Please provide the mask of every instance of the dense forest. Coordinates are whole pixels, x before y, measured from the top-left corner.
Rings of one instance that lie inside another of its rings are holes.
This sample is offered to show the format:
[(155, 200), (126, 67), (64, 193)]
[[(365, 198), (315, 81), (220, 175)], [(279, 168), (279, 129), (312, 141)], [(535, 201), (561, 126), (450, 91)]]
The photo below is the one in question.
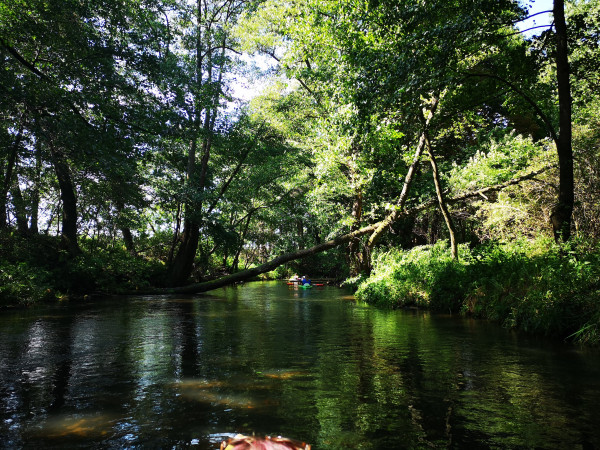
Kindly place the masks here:
[(354, 285), (359, 299), (384, 306), (414, 305), (490, 318), (529, 331), (596, 343), (600, 336), (600, 8), (599, 0), (553, 1), (552, 24), (524, 30), (530, 4), (509, 0), (0, 0), (0, 306), (103, 294), (142, 292), (200, 292), (259, 276), (284, 278), (297, 271)]

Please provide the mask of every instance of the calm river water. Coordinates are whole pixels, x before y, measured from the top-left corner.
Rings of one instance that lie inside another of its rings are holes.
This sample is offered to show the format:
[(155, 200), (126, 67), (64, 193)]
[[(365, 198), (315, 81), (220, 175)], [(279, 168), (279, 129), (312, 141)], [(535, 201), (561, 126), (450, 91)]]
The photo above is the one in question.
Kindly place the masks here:
[(218, 448), (220, 441), (236, 433), (281, 435), (309, 442), (316, 449), (485, 448), (600, 448), (600, 354), (508, 332), (485, 322), (413, 311), (381, 311), (357, 303), (344, 291), (331, 287), (295, 290), (282, 282), (261, 282), (227, 288), (196, 297), (131, 297), (47, 306), (0, 314), (0, 448)]

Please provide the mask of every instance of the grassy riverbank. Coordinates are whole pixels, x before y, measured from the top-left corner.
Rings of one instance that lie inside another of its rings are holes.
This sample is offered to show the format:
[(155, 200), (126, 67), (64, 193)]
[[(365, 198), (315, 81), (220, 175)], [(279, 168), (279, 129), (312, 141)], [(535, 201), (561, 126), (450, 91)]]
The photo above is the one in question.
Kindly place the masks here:
[(461, 246), (459, 261), (452, 260), (445, 241), (432, 246), (417, 247), (409, 251), (391, 251), (377, 255), (373, 275), (358, 285), (357, 296), (360, 300), (380, 306), (398, 307), (415, 305), (439, 311), (459, 312), (497, 321), (507, 327), (597, 345), (600, 341), (600, 246), (576, 241), (565, 246), (558, 246), (548, 238), (541, 238), (534, 241), (521, 240), (508, 244), (493, 243), (471, 250)]

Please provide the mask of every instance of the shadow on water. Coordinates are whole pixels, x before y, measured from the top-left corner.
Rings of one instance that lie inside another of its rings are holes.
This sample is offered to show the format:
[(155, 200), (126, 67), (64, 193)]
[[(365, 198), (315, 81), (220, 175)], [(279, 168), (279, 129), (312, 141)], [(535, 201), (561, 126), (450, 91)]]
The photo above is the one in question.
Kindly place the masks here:
[(70, 448), (189, 447), (215, 450), (221, 441), (238, 433), (282, 435), (312, 443), (314, 449), (452, 448), (599, 448), (600, 359), (598, 353), (512, 333), (489, 323), (416, 311), (380, 311), (355, 302), (348, 292), (331, 287), (301, 290), (274, 281), (224, 288), (203, 296), (133, 297), (67, 305), (43, 306), (30, 311), (4, 313), (0, 318), (0, 442), (7, 448)]

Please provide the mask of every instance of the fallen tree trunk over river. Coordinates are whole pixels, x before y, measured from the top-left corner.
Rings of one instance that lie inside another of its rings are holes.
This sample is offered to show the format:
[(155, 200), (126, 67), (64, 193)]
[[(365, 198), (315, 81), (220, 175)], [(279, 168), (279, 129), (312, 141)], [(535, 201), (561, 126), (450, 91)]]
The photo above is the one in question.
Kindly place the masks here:
[[(284, 254), (258, 266), (223, 277), (214, 280), (177, 287), (169, 288), (160, 288), (136, 291), (135, 294), (149, 294), (153, 295), (166, 294), (189, 294), (205, 292), (236, 283), (251, 279), (259, 275), (273, 270), (279, 266), (291, 261), (304, 258), (333, 248), (346, 243), (355, 238), (380, 231), (382, 226), (389, 228), (393, 222), (401, 217), (407, 217), (437, 205), (437, 199), (433, 198), (429, 201), (417, 206), (401, 212), (394, 210), (384, 220), (352, 232), (339, 236), (310, 248)], [(550, 168), (550, 166), (542, 169), (508, 181), (508, 182), (484, 188), (447, 199), (447, 203), (456, 203), (478, 197), (485, 198), (485, 194), (493, 193), (526, 180), (532, 179)]]

